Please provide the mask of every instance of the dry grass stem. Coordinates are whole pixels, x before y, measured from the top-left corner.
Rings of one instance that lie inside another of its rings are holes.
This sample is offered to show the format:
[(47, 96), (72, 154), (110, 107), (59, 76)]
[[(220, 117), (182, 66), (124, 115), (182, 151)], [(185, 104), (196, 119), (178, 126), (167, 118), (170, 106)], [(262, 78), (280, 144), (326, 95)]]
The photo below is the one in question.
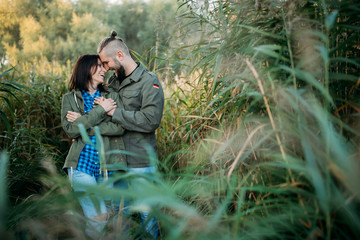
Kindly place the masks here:
[(243, 154), (246, 148), (251, 141), (255, 134), (256, 133), (266, 125), (261, 125), (257, 127), (250, 133), (250, 134), (247, 138), (245, 142), (240, 150), (231, 166), (229, 171), (228, 174), (228, 181), (230, 181), (230, 176), (231, 178), (232, 173), (241, 157)]

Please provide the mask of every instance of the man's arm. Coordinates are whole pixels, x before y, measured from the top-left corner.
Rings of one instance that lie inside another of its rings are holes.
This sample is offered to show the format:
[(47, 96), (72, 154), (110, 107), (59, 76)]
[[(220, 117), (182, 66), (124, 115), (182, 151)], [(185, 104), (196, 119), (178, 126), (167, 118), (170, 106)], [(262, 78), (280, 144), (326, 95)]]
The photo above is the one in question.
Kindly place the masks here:
[[(102, 136), (119, 136), (123, 135), (124, 131), (125, 131), (123, 127), (119, 124), (111, 121), (111, 120), (106, 119), (96, 126), (98, 126)], [(108, 97), (114, 100), (116, 104), (119, 109), (123, 109), (123, 104), (119, 97), (118, 93), (116, 92), (112, 92)], [(89, 134), (90, 136), (95, 135), (94, 128), (90, 128)]]
[[(109, 121), (110, 122), (102, 122), (96, 127), (99, 127), (100, 132), (102, 136), (119, 136), (123, 135), (125, 130), (124, 129), (120, 124)], [(89, 136), (91, 136), (95, 135), (95, 132), (93, 127), (91, 127), (89, 132)]]
[(114, 112), (112, 117), (112, 121), (118, 123), (125, 129), (131, 131), (141, 132), (148, 133), (155, 131), (160, 124), (162, 116), (164, 104), (164, 94), (162, 88), (158, 79), (155, 77), (152, 79), (147, 79), (141, 91), (142, 95), (142, 105), (140, 111), (127, 111), (123, 109), (116, 108)]

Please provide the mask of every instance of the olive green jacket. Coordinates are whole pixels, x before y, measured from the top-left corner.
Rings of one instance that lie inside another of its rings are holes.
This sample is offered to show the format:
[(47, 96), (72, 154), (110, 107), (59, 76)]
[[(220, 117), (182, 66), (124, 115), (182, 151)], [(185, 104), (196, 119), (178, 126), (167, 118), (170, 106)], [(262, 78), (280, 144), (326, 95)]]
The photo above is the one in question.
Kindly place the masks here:
[[(94, 136), (94, 127), (98, 126), (102, 136), (103, 140), (105, 153), (107, 153), (111, 150), (125, 150), (124, 143), (122, 136), (125, 130), (120, 125), (111, 121), (111, 117), (107, 116), (104, 108), (100, 106), (96, 106), (86, 114), (84, 112), (84, 102), (80, 91), (72, 90), (72, 91), (64, 95), (62, 100), (61, 117), (62, 127), (69, 137), (73, 139), (71, 147), (65, 161), (63, 168), (76, 168), (78, 163), (79, 156), (85, 145), (85, 143), (82, 138), (78, 126), (79, 124), (83, 124), (87, 131), (89, 136)], [(126, 165), (126, 156), (119, 153), (113, 153), (111, 154), (106, 154), (106, 163), (108, 167), (108, 170), (117, 170)], [(122, 109), (123, 105), (119, 98), (118, 94), (115, 92), (111, 92), (105, 86), (103, 91), (101, 91), (101, 96), (115, 100), (118, 108)], [(66, 116), (68, 111), (79, 112), (82, 116), (72, 122), (67, 121)]]
[(164, 95), (162, 87), (156, 75), (148, 70), (142, 65), (140, 64), (131, 75), (126, 78), (120, 83), (114, 74), (109, 81), (109, 87), (118, 92), (125, 109), (117, 108), (112, 117), (112, 121), (121, 125), (125, 130), (123, 137), (126, 151), (134, 153), (141, 156), (127, 155), (127, 166), (135, 168), (146, 167), (150, 166), (149, 158), (140, 157), (143, 156), (149, 156), (149, 149), (157, 158), (157, 145), (155, 131), (159, 126), (162, 118), (164, 103)]

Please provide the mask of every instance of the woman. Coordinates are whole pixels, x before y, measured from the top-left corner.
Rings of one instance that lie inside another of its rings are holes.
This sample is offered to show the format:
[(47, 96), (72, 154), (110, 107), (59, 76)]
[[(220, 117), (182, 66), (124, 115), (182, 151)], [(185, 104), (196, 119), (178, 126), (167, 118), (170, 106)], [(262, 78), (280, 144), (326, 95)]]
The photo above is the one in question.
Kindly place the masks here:
[[(102, 181), (102, 177), (99, 159), (99, 155), (96, 149), (82, 139), (78, 125), (83, 124), (86, 129), (92, 143), (96, 146), (96, 142), (94, 134), (94, 127), (98, 126), (101, 133), (105, 152), (112, 150), (124, 150), (124, 144), (121, 136), (125, 130), (120, 125), (113, 123), (107, 113), (117, 107), (123, 107), (121, 102), (117, 93), (111, 92), (103, 85), (105, 77), (105, 70), (98, 55), (92, 54), (86, 54), (79, 57), (73, 70), (69, 85), (69, 92), (63, 96), (61, 114), (61, 120), (63, 129), (73, 141), (72, 145), (66, 158), (63, 169), (68, 172), (74, 191), (86, 191), (83, 185), (90, 186), (94, 186)], [(88, 235), (96, 236), (102, 229), (105, 225), (108, 218), (105, 203), (101, 196), (97, 196), (98, 204), (94, 204), (90, 196), (80, 197), (79, 200), (85, 216), (92, 220), (87, 223), (86, 231)], [(118, 170), (125, 165), (125, 156), (119, 153), (114, 153), (106, 157), (106, 164), (112, 171)], [(94, 99), (98, 97), (102, 97), (98, 105), (94, 105)]]

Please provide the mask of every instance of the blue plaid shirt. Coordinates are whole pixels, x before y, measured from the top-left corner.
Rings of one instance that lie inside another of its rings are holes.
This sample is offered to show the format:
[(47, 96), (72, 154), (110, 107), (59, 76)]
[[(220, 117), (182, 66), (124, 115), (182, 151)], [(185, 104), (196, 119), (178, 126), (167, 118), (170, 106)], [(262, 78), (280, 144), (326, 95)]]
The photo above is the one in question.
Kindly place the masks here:
[[(87, 143), (83, 149), (80, 154), (78, 164), (76, 169), (80, 171), (88, 174), (97, 178), (99, 177), (100, 164), (99, 160), (99, 156), (97, 151), (94, 147)], [(101, 96), (100, 91), (98, 90), (92, 95), (83, 90), (81, 92), (84, 102), (84, 111), (86, 115), (93, 107), (94, 99)], [(90, 140), (95, 146), (96, 144), (95, 136), (90, 136)]]

